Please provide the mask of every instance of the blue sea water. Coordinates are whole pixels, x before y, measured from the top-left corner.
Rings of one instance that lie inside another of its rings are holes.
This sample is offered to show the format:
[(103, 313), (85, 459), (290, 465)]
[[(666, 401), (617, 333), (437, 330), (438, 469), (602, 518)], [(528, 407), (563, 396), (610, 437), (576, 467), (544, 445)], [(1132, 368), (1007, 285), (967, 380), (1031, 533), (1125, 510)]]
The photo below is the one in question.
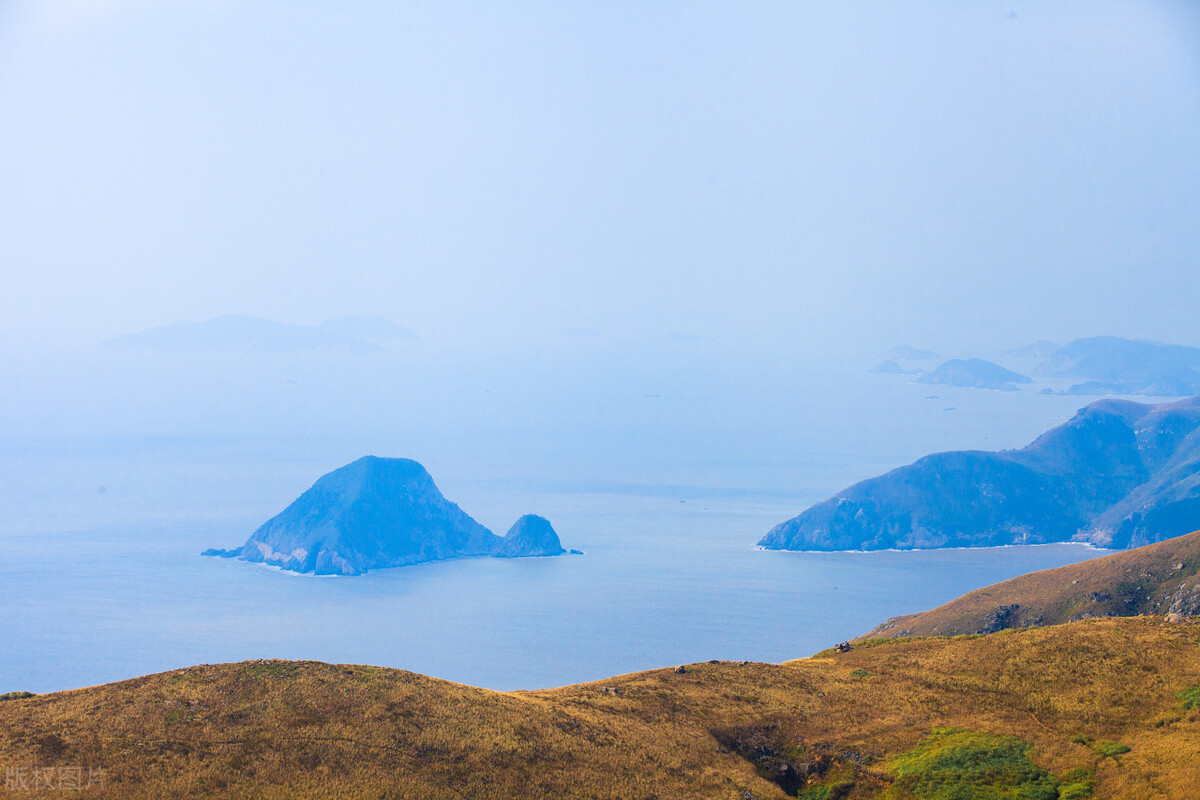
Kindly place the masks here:
[[(0, 657), (0, 689), (43, 692), (98, 683), (194, 664), (271, 657), (393, 666), (494, 689), (536, 688), (597, 679), (630, 671), (713, 658), (779, 661), (803, 656), (865, 631), (889, 616), (934, 606), (972, 589), (1022, 573), (1088, 559), (1100, 552), (1071, 545), (915, 552), (845, 553), (782, 553), (757, 550), (752, 544), (763, 531), (796, 509), (786, 498), (688, 490), (679, 487), (561, 488), (535, 497), (537, 510), (553, 519), (568, 546), (582, 549), (585, 555), (534, 559), (467, 559), (379, 571), (355, 578), (315, 578), (196, 554), (207, 546), (239, 543), (260, 518), (164, 519), (157, 522), (41, 533), (10, 533), (0, 539), (0, 583), (5, 587), (0, 626), (9, 636)], [(475, 492), (503, 494), (505, 487), (474, 486)]]
[[(1069, 415), (1079, 403), (1071, 398), (947, 389), (853, 371), (823, 384), (806, 376), (803, 392), (789, 385), (746, 386), (736, 402), (690, 373), (674, 382), (640, 379), (600, 403), (589, 385), (560, 386), (553, 404), (569, 411), (556, 417), (531, 394), (454, 385), (426, 400), (364, 392), (333, 403), (317, 390), (306, 399), (304, 371), (279, 371), (267, 387), (261, 370), (234, 390), (262, 399), (252, 424), (226, 425), (207, 410), (223, 401), (231, 382), (173, 389), (140, 407), (130, 394), (126, 422), (99, 436), (82, 409), (50, 410), (42, 432), (0, 428), (0, 631), (0, 690), (50, 691), (85, 686), (193, 664), (260, 658), (311, 659), (390, 666), (498, 690), (547, 687), (710, 658), (776, 661), (803, 657), (869, 629), (888, 617), (932, 607), (990, 582), (1103, 554), (1075, 545), (943, 551), (815, 554), (760, 551), (753, 545), (770, 527), (848, 484), (941, 448), (1020, 446)], [(366, 453), (417, 458), (426, 465), (445, 494), (486, 525), (502, 532), (523, 512), (541, 513), (552, 521), (566, 546), (586, 554), (544, 559), (470, 559), (378, 571), (354, 578), (314, 578), (197, 554), (205, 548), (234, 546), (330, 469)], [(141, 421), (171, 403), (181, 424), (149, 435)], [(146, 384), (118, 370), (114, 383)], [(185, 406), (190, 394), (200, 395), (204, 405)]]

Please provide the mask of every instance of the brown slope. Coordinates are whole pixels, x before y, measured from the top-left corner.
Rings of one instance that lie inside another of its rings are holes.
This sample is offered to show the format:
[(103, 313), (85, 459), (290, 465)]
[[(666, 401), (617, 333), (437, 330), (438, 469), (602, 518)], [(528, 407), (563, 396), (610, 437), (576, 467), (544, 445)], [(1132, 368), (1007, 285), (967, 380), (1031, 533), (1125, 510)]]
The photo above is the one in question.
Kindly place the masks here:
[(1179, 614), (1187, 616), (1200, 614), (1200, 531), (1163, 542), (1059, 568), (1026, 574), (970, 593), (933, 610), (892, 618), (860, 638), (970, 634), (988, 633), (1007, 628), (1052, 625), (1098, 617)]
[[(824, 797), (877, 798), (894, 781), (888, 763), (940, 725), (1018, 736), (1031, 744), (1034, 761), (1059, 776), (1072, 769), (1094, 770), (1095, 798), (1182, 798), (1200, 782), (1200, 713), (1182, 710), (1177, 692), (1200, 683), (1200, 628), (1155, 619), (1097, 619), (1066, 626), (1003, 632), (987, 637), (883, 640), (841, 655), (825, 654), (781, 665), (718, 663), (691, 665), (682, 675), (668, 668), (548, 691), (497, 694), (396, 670), (277, 661), (204, 666), (41, 697), (0, 702), (0, 765), (12, 769), (103, 767), (105, 790), (18, 792), (13, 797), (148, 798), (188, 797), (325, 798), (723, 798), (780, 798), (822, 784), (843, 783), (845, 791)], [(1131, 751), (1110, 759), (1071, 739), (1081, 734), (1122, 743)]]

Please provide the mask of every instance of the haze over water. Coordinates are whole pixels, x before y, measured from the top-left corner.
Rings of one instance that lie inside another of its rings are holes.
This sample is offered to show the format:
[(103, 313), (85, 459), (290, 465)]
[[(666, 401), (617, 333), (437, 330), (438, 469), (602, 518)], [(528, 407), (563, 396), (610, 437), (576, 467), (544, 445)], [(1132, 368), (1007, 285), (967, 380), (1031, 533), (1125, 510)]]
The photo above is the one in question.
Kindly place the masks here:
[[(196, 663), (264, 656), (384, 663), (496, 688), (543, 686), (703, 658), (778, 659), (804, 656), (897, 614), (932, 606), (996, 579), (1097, 554), (1078, 547), (834, 555), (762, 553), (752, 547), (768, 528), (852, 483), (940, 449), (1020, 447), (1076, 411), (1082, 399), (933, 387), (866, 373), (896, 343), (986, 359), (1030, 341), (1110, 334), (1200, 346), (1200, 192), (1200, 8), (1191, 2), (937, 3), (388, 3), (356, 5), (120, 0), (15, 1), (0, 6), (0, 463), (0, 624), (13, 640), (0, 657), (0, 691), (61, 689)], [(543, 513), (584, 557), (506, 562), (476, 559), (320, 581), (197, 556), (202, 548), (234, 546), (326, 472), (367, 453), (419, 459), (451, 500), (500, 533), (523, 512)], [(231, 313), (311, 325), (348, 314), (379, 314), (419, 334), (375, 352), (111, 352), (98, 344), (109, 337)]]

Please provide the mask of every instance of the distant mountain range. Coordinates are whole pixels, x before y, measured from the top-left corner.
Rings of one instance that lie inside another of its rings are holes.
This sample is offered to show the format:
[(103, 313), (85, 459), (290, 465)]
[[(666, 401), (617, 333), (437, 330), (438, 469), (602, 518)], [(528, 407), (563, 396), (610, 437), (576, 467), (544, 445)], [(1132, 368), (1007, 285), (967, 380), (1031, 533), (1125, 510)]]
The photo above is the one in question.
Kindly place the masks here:
[(1055, 351), (1062, 347), (1061, 344), (1044, 340), (1039, 340), (1028, 345), (1003, 351), (1000, 355), (1008, 357), (1028, 359), (1029, 358), (1045, 358), (1051, 355)]
[(1075, 340), (1051, 353), (1034, 371), (1036, 375), (1048, 377), (1076, 377), (1089, 379), (1068, 389), (1066, 393), (1079, 395), (1116, 394), (1156, 396), (1188, 396), (1200, 394), (1200, 348), (1107, 336), (1101, 336)]
[[(1043, 378), (1084, 378), (1061, 392), (1046, 386), (1042, 394), (1184, 397), (1200, 394), (1200, 348), (1107, 336), (1076, 339), (1065, 345), (1042, 341), (1002, 352), (1001, 356), (1023, 359), (1042, 359), (1033, 370), (1033, 375)], [(902, 345), (890, 349), (888, 358), (869, 371), (879, 374), (920, 375), (918, 382), (963, 387), (1016, 391), (1018, 384), (1031, 383), (1031, 378), (994, 363), (977, 358), (949, 360), (930, 371), (903, 368), (897, 361), (936, 358), (936, 354)]]
[(1157, 405), (1103, 399), (1080, 410), (1069, 422), (1053, 429), (1023, 449), (997, 452), (969, 451), (939, 453), (855, 485), (772, 529), (758, 544), (769, 549), (802, 550), (850, 550), (909, 549), (1080, 541), (1106, 547), (1123, 548), (1158, 541), (1200, 528), (1200, 398)]
[(262, 525), (242, 547), (226, 550), (212, 548), (203, 554), (273, 565), (291, 571), (321, 575), (357, 575), (371, 570), (460, 557), (480, 556), (511, 557), (560, 555), (565, 552), (549, 521), (534, 515), (522, 516), (501, 539), (441, 495), (428, 472), (414, 460), (366, 456), (323, 476), (283, 511)]
[(412, 332), (378, 316), (351, 316), (334, 319), (318, 325), (303, 325), (279, 322), (250, 316), (226, 315), (200, 323), (185, 321), (112, 338), (100, 343), (104, 349), (119, 351), (177, 353), (224, 352), (279, 353), (327, 350), (355, 353), (383, 350), (382, 343), (394, 340), (418, 338)]

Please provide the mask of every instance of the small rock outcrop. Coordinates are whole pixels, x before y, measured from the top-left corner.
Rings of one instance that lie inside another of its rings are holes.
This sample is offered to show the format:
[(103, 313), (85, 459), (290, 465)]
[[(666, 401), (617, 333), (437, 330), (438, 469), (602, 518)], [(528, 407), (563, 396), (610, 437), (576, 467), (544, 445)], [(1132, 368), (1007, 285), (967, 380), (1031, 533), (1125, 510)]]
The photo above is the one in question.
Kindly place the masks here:
[(1168, 597), (1169, 605), (1168, 609), (1169, 613), (1190, 616), (1200, 615), (1200, 576), (1189, 581), (1185, 581)]
[(1016, 613), (1020, 607), (1018, 603), (997, 606), (990, 615), (979, 632), (984, 634), (993, 633), (1013, 627), (1016, 620)]
[(549, 522), (541, 516), (529, 514), (518, 519), (508, 531), (501, 542), (497, 545), (492, 555), (505, 558), (541, 556), (556, 556), (565, 553), (558, 536)]

